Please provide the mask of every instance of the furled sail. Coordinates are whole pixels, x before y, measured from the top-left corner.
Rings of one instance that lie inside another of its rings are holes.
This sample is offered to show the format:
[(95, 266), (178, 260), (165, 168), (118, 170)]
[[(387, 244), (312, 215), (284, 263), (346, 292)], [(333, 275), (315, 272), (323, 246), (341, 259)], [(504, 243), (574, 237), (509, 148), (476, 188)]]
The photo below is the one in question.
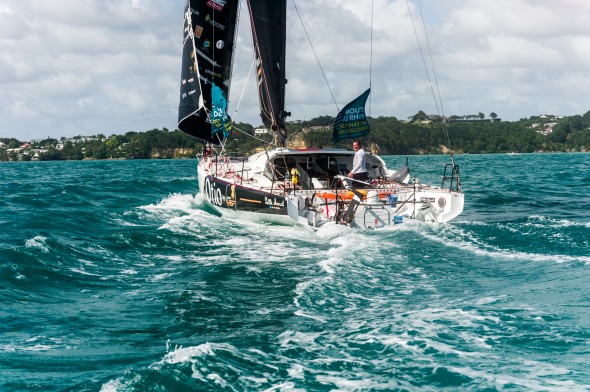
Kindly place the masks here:
[(178, 114), (178, 127), (181, 131), (205, 141), (219, 145), (228, 134), (229, 120), (226, 112), (231, 80), (234, 44), (239, 0), (185, 0), (184, 31), (179, 109)]
[(286, 137), (285, 118), (291, 114), (285, 111), (285, 85), (287, 81), (285, 76), (286, 14), (287, 0), (247, 0), (250, 13), (250, 20), (254, 45), (258, 91), (261, 110), (261, 118), (266, 128), (270, 130), (280, 146), (285, 146)]
[(335, 143), (341, 140), (360, 137), (369, 133), (370, 129), (368, 121), (366, 117), (365, 108), (366, 101), (370, 93), (370, 87), (362, 94), (346, 105), (338, 114), (334, 125), (332, 142)]

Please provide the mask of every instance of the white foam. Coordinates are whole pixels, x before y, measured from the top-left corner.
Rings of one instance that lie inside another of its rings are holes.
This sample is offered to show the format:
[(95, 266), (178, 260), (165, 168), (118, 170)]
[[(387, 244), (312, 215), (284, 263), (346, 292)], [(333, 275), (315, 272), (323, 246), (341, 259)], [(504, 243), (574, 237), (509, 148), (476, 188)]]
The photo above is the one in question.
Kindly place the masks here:
[(70, 268), (71, 271), (75, 273), (82, 274), (80, 275), (93, 276), (99, 276), (99, 275), (87, 272), (82, 269), (74, 268)]
[[(432, 233), (425, 230), (420, 232), (420, 234), (432, 241), (441, 243), (443, 245), (464, 250), (480, 256), (488, 257), (497, 259), (520, 260), (563, 263), (566, 262), (583, 262), (590, 265), (590, 256), (575, 256), (555, 254), (547, 254), (531, 253), (509, 250), (485, 243), (476, 238), (473, 234), (465, 231), (457, 227), (448, 225), (447, 227), (439, 227), (439, 231)], [(464, 238), (464, 240), (459, 240), (456, 238)]]
[(25, 242), (25, 246), (28, 248), (33, 248), (38, 249), (45, 253), (49, 253), (49, 249), (46, 243), (47, 239), (47, 237), (39, 236), (35, 236), (34, 238), (30, 239)]

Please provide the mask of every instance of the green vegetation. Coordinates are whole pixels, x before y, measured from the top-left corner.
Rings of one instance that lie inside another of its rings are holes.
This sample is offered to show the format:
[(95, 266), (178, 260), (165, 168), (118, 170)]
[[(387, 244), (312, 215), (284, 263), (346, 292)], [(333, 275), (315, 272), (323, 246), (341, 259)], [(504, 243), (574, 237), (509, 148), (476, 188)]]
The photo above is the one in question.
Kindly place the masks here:
[[(458, 153), (483, 153), (585, 151), (590, 148), (590, 111), (584, 114), (567, 117), (539, 116), (527, 118), (512, 122), (501, 121), (494, 112), (486, 119), (483, 113), (475, 115), (449, 117), (447, 124), (452, 150)], [(106, 137), (101, 134), (89, 137), (76, 136), (72, 138), (48, 139), (25, 143), (16, 139), (0, 138), (0, 161), (17, 160), (143, 159), (164, 159), (194, 157), (203, 147), (201, 142), (177, 130), (173, 131), (163, 128), (150, 130), (142, 133), (134, 132)], [(394, 117), (369, 118), (371, 133), (363, 138), (364, 146), (383, 155), (424, 154), (437, 154), (447, 152), (448, 145), (444, 129), (445, 125), (440, 117), (427, 115), (421, 110), (408, 121), (403, 122)], [(322, 116), (308, 121), (294, 121), (287, 124), (289, 136), (288, 145), (296, 148), (309, 147), (333, 147), (348, 148), (351, 141), (342, 141), (333, 146), (331, 142), (332, 128), (334, 117)], [(236, 153), (246, 156), (271, 143), (269, 134), (256, 135), (253, 126), (241, 123), (236, 125), (227, 148), (239, 148)]]
[[(487, 120), (482, 113), (472, 116), (450, 116), (447, 125), (452, 150), (456, 152), (477, 154), (481, 153), (585, 151), (590, 149), (590, 111), (582, 116), (561, 117), (549, 116), (537, 116), (513, 122), (500, 121), (495, 113), (491, 113)], [(363, 138), (363, 144), (381, 154), (437, 154), (447, 152), (448, 145), (442, 119), (419, 112), (408, 122), (402, 122), (393, 117), (370, 118), (371, 133)], [(331, 126), (335, 118), (329, 117), (322, 117), (310, 121), (290, 125), (289, 133), (292, 137), (301, 136), (306, 146), (331, 147)], [(334, 146), (348, 148), (351, 141), (342, 141)], [(313, 126), (326, 125), (325, 129), (308, 130)]]

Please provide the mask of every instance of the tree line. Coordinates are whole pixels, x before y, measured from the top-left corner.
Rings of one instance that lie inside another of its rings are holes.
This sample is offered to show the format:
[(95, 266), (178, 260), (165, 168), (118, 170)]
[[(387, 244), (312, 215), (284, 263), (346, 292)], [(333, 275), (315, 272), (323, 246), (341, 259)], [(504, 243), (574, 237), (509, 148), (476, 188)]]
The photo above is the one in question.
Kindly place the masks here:
[[(420, 111), (409, 121), (401, 121), (394, 117), (368, 118), (372, 133), (362, 138), (364, 146), (382, 155), (437, 154), (448, 152), (477, 154), (484, 153), (585, 151), (590, 148), (590, 110), (583, 115), (557, 118), (542, 116), (527, 118), (512, 122), (498, 120), (494, 112), (487, 121), (482, 114), (466, 117), (443, 119), (425, 115)], [(99, 133), (85, 142), (81, 136), (59, 140), (50, 138), (31, 144), (28, 159), (26, 150), (19, 153), (9, 151), (22, 146), (22, 142), (12, 138), (0, 138), (5, 148), (0, 148), (0, 161), (33, 159), (33, 151), (37, 151), (36, 160), (122, 159), (162, 159), (195, 157), (203, 148), (202, 142), (177, 130), (171, 131), (164, 128), (140, 132), (130, 132), (120, 135), (105, 136)], [(332, 128), (335, 118), (330, 116), (322, 116), (306, 121), (287, 122), (288, 146), (349, 148), (350, 140), (331, 144)], [(227, 146), (240, 155), (249, 155), (262, 147), (270, 146), (271, 139), (269, 134), (256, 135), (252, 125), (244, 123), (235, 124)]]

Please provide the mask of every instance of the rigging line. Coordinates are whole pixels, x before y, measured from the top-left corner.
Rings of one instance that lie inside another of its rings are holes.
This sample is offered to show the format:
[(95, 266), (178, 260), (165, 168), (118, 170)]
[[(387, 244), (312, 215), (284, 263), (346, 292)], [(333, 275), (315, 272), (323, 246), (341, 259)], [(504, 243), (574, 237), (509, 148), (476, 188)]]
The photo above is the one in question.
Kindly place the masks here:
[(264, 143), (273, 143), (266, 140), (262, 139), (250, 134), (245, 131), (234, 125), (232, 128), (233, 129), (237, 130), (237, 131), (245, 136), (246, 136)]
[[(232, 117), (232, 123), (236, 123), (235, 119), (236, 117), (247, 86), (251, 76), (251, 73), (255, 63), (254, 59), (253, 61), (246, 79), (241, 93), (234, 111), (234, 115)], [(237, 40), (235, 39), (237, 35), (239, 30), (239, 26), (241, 11), (242, 2), (240, 1), (238, 4), (238, 10), (236, 18), (236, 25), (234, 35), (233, 52), (235, 53), (237, 47), (237, 43), (236, 45)], [(232, 73), (232, 80), (233, 78), (233, 71)], [(228, 90), (228, 97), (229, 95), (229, 88)], [(232, 62), (233, 64), (233, 57)]]
[(235, 120), (242, 100), (249, 80), (250, 80), (251, 74), (255, 64), (255, 60), (253, 60), (247, 77), (245, 81), (244, 86), (234, 112), (234, 116), (232, 117), (232, 121), (233, 123), (237, 122)]
[(269, 110), (264, 106), (264, 100), (262, 99), (263, 93), (266, 93), (267, 100), (270, 107), (270, 112), (265, 113), (271, 121), (273, 125), (277, 123), (274, 117), (274, 111), (272, 107), (272, 102), (270, 97), (270, 93), (266, 78), (264, 67), (262, 63), (263, 61), (262, 55), (260, 49), (256, 28), (254, 21), (254, 16), (251, 7), (249, 7), (250, 24), (252, 32), (253, 45), (254, 51), (255, 61), (257, 57), (260, 62), (260, 68), (262, 75), (262, 86), (258, 87), (258, 91), (263, 90), (260, 94), (260, 103), (261, 111), (265, 112)]
[(192, 21), (191, 12), (192, 14), (192, 10), (190, 6), (185, 16), (187, 19), (187, 27), (189, 30), (189, 37), (190, 37), (193, 49), (194, 63), (193, 65), (195, 69), (197, 75), (197, 79), (199, 84), (199, 108), (197, 111), (205, 107), (204, 104), (203, 91), (202, 87), (201, 78), (198, 65), (198, 59), (196, 47), (195, 43), (193, 26)]
[(406, 0), (406, 3), (412, 24), (416, 39), (426, 73), (431, 90), (434, 100), (437, 112), (440, 116), (441, 113), (439, 109), (438, 101), (437, 101), (432, 82), (430, 76), (429, 72), (424, 55), (421, 43), (420, 42), (417, 30), (414, 21), (408, 0)]
[[(371, 90), (372, 84), (372, 73), (373, 51), (373, 33), (374, 11), (374, 0), (372, 0), (371, 3), (371, 18), (370, 39), (370, 56), (369, 77), (369, 87)], [(369, 97), (369, 118), (370, 116), (372, 105), (372, 94), (370, 94)]]
[[(439, 103), (435, 94), (433, 84), (428, 71), (428, 67), (424, 55), (417, 31), (409, 4), (408, 0), (406, 0), (406, 3), (414, 31), (423, 63), (431, 90), (435, 104), (438, 115), (443, 118), (443, 127), (444, 135), (446, 136), (451, 159), (454, 166), (455, 164), (452, 149), (450, 143), (450, 138), (448, 133), (448, 129), (447, 125), (446, 120), (443, 116), (441, 111), (439, 108)], [(421, 14), (423, 22), (424, 23), (423, 13)], [(430, 51), (430, 55), (432, 59), (432, 55)], [(442, 107), (442, 101), (441, 103), (441, 109)], [(425, 32), (426, 35), (426, 29)]]
[(438, 96), (438, 100), (440, 104), (441, 110), (442, 115), (444, 116), (444, 109), (442, 104), (442, 100), (439, 87), (433, 58), (426, 27), (423, 13), (420, 0), (418, 0), (418, 4), (422, 21), (423, 28), (429, 56), (430, 58), (431, 66), (436, 87)]
[(431, 66), (435, 83), (438, 96), (438, 100), (440, 104), (441, 112), (443, 120), (443, 127), (447, 141), (448, 147), (450, 151), (452, 156), (453, 152), (451, 144), (448, 130), (448, 126), (445, 115), (442, 98), (440, 91), (439, 85), (433, 58), (426, 27), (424, 15), (422, 9), (420, 0), (418, 2), (421, 17), (429, 55), (431, 63)]
[(322, 67), (316, 52), (311, 41), (310, 37), (304, 24), (298, 9), (295, 3), (295, 0), (292, 0), (293, 5), (296, 11), (302, 26), (306, 35), (315, 57), (322, 74), (324, 78), (331, 95), (338, 112), (340, 111), (331, 88), (324, 71)]

